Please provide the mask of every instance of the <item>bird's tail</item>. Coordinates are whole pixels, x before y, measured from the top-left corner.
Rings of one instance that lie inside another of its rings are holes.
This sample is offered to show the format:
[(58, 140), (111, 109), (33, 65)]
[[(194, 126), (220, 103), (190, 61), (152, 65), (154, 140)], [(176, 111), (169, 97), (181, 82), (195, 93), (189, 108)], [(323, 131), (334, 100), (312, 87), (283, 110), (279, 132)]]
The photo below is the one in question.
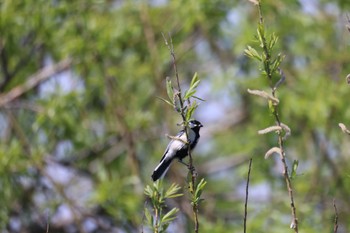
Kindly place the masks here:
[(151, 177), (152, 177), (152, 178), (154, 182), (160, 178), (165, 175), (165, 174), (169, 168), (172, 161), (172, 159), (163, 159), (160, 163), (155, 169)]

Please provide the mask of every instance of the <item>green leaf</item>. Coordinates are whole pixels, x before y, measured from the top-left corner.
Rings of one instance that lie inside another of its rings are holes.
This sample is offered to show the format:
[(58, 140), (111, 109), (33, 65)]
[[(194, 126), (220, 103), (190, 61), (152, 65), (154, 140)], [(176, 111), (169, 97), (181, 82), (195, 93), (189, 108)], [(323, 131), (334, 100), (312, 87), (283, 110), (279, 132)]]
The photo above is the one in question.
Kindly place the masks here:
[(271, 66), (271, 72), (275, 72), (277, 70), (284, 58), (284, 56), (283, 56), (279, 53), (272, 63)]
[(174, 93), (172, 83), (170, 78), (168, 76), (166, 79), (166, 84), (167, 94), (170, 100), (172, 101), (174, 97)]
[(153, 192), (157, 193), (157, 197), (158, 195), (163, 196), (163, 188), (162, 183), (160, 178), (158, 181), (157, 179), (157, 181), (153, 183)]
[(178, 197), (184, 195), (181, 193), (177, 193), (181, 188), (181, 187), (174, 183), (173, 183), (165, 193), (164, 197), (167, 198), (173, 198)]
[(293, 162), (291, 175), (291, 179), (294, 179), (295, 178), (297, 173), (296, 173), (299, 163), (299, 161), (298, 160), (294, 160)]
[(144, 190), (144, 194), (149, 197), (152, 197), (153, 190), (152, 189), (149, 185), (147, 185)]
[(207, 101), (203, 99), (193, 95), (192, 98), (193, 98), (203, 101)]
[(180, 101), (179, 94), (175, 94), (174, 97), (173, 101), (174, 103), (173, 108), (174, 106), (175, 111), (178, 111), (176, 112), (181, 113), (181, 105)]
[(264, 45), (265, 35), (264, 26), (261, 22), (260, 24), (259, 22), (257, 31), (258, 37), (258, 39), (260, 43), (260, 47), (263, 47)]
[(197, 101), (193, 101), (192, 105), (187, 109), (186, 114), (186, 119), (188, 122), (191, 118), (195, 110), (198, 106), (199, 105), (195, 102)]
[(268, 48), (271, 50), (277, 42), (278, 40), (278, 38), (275, 34), (274, 32), (271, 36), (271, 38), (269, 42)]
[(190, 86), (193, 86), (195, 82), (196, 82), (200, 79), (198, 79), (198, 75), (196, 71), (191, 81)]
[(258, 52), (253, 48), (250, 46), (248, 46), (247, 49), (244, 50), (245, 55), (249, 57), (249, 58), (256, 59), (260, 61), (262, 61), (262, 59)]
[(196, 90), (194, 89), (190, 89), (185, 92), (184, 100), (187, 100), (188, 99), (196, 93)]
[(147, 208), (145, 208), (145, 216), (147, 221), (149, 225), (153, 225), (153, 216)]
[(196, 188), (195, 197), (197, 200), (198, 201), (201, 195), (204, 188), (207, 183), (204, 179), (202, 179), (199, 184), (198, 184)]
[(167, 100), (161, 97), (157, 97), (159, 96), (155, 97), (163, 101), (173, 107), (176, 106), (174, 104)]
[(175, 207), (176, 208), (174, 208), (167, 213), (162, 217), (161, 222), (164, 224), (169, 222), (175, 219), (176, 218), (176, 214), (179, 210), (179, 209)]
[(196, 92), (196, 88), (197, 88), (200, 82), (200, 79), (199, 81), (197, 73), (195, 73), (191, 81), (190, 88), (186, 91), (184, 96), (184, 100), (186, 100), (193, 96)]

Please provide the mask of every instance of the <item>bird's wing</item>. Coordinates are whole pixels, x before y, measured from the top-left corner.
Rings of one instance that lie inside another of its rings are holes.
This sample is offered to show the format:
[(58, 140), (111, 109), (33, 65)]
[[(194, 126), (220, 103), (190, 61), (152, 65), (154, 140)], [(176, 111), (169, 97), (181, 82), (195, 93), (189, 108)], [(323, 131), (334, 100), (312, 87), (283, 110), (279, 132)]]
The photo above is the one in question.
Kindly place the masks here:
[(184, 143), (186, 140), (187, 142), (186, 135), (186, 134), (184, 130), (182, 130), (174, 137), (176, 137), (182, 140), (173, 139), (171, 140), (166, 149), (160, 162), (164, 160), (165, 159), (171, 159), (175, 156), (176, 152), (185, 147), (185, 143)]

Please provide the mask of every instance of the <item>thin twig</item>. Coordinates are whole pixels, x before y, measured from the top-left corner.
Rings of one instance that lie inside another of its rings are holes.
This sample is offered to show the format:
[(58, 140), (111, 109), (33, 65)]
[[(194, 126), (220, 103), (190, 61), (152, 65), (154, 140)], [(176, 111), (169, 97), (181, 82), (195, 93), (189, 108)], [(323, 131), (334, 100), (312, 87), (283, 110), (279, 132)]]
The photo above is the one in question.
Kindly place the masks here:
[[(168, 43), (168, 41), (163, 33), (162, 34), (163, 38), (167, 46), (172, 58), (173, 66), (177, 83), (179, 95), (178, 94), (180, 106), (183, 125), (185, 132), (187, 140), (189, 140), (188, 134), (189, 135), (187, 122), (186, 119), (185, 109), (184, 102), (182, 98), (182, 94), (181, 89), (178, 72), (176, 62), (176, 58), (172, 41), (172, 37), (169, 33), (170, 43)], [(193, 191), (194, 192), (196, 180), (196, 171), (194, 166), (193, 165), (193, 159), (191, 154), (191, 150), (190, 146), (188, 146), (188, 150), (189, 162), (188, 169), (191, 174), (191, 185), (192, 187), (191, 194), (194, 195)], [(198, 205), (195, 203), (193, 203), (192, 208), (194, 217), (195, 227), (195, 233), (198, 233), (199, 229), (198, 212)]]
[(246, 229), (247, 213), (248, 197), (248, 190), (250, 178), (251, 167), (252, 161), (252, 157), (249, 161), (249, 165), (247, 178), (246, 189), (245, 203), (244, 220), (244, 233), (246, 233)]
[(6, 50), (5, 49), (4, 43), (0, 40), (0, 65), (2, 69), (3, 77), (4, 75), (2, 83), (0, 85), (0, 90), (8, 84), (11, 80), (13, 76), (11, 74), (9, 70), (8, 59), (9, 57)]
[(154, 226), (155, 226), (154, 231), (156, 233), (158, 233), (159, 227), (159, 211), (157, 207), (154, 208), (155, 217), (155, 221)]
[(336, 233), (337, 233), (338, 227), (338, 213), (335, 201), (335, 199), (333, 199), (333, 205), (335, 214), (334, 221), (334, 225), (333, 232)]
[[(290, 200), (290, 204), (292, 215), (292, 222), (290, 226), (295, 231), (293, 232), (298, 233), (298, 221), (297, 217), (295, 204), (294, 200), (292, 184), (289, 175), (288, 170), (288, 166), (286, 162), (286, 158), (284, 146), (284, 142), (282, 134), (279, 130), (278, 133), (278, 142), (281, 153), (281, 160), (283, 164), (283, 176), (284, 176)], [(267, 42), (264, 34), (261, 35), (264, 54), (266, 58), (264, 64), (264, 68), (269, 81), (272, 92), (272, 96), (276, 98), (276, 91), (279, 84), (281, 83), (277, 83), (278, 85), (273, 85), (272, 80), (272, 74), (270, 68), (270, 63), (271, 55), (268, 49)], [(272, 105), (273, 109), (273, 115), (277, 124), (277, 125), (281, 127), (282, 123), (279, 116), (278, 111), (278, 105)], [(259, 21), (259, 25), (263, 24), (263, 18), (260, 1), (259, 0), (258, 8), (260, 20)], [(280, 80), (286, 80), (283, 72), (279, 67), (278, 69), (281, 76), (282, 76)]]

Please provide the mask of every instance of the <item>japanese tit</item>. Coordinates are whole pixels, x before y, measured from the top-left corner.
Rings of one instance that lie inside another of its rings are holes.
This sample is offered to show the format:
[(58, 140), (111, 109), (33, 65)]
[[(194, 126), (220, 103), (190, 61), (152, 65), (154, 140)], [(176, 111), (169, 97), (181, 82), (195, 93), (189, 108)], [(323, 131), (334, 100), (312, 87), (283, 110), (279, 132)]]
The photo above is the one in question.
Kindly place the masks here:
[[(188, 154), (188, 145), (184, 142), (187, 142), (186, 134), (185, 130), (181, 130), (176, 136), (175, 138), (171, 140), (167, 147), (159, 164), (155, 169), (151, 177), (155, 181), (164, 176), (168, 170), (172, 161), (176, 158), (181, 162), (183, 158), (185, 158)], [(200, 137), (199, 130), (203, 126), (199, 121), (195, 120), (191, 120), (188, 125), (189, 127), (189, 131), (188, 133), (189, 139), (188, 141), (190, 146), (190, 150), (194, 149)]]

